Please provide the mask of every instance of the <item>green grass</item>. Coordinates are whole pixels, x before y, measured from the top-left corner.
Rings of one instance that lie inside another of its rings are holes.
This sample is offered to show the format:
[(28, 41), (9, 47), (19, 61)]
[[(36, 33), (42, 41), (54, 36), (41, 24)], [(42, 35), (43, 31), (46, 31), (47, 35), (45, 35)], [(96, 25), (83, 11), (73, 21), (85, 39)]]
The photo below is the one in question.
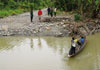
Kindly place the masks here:
[(57, 10), (57, 14), (59, 15), (63, 15), (67, 14), (67, 12), (59, 10)]
[(12, 15), (14, 15), (19, 14), (24, 12), (25, 11), (21, 9), (17, 9), (11, 10), (13, 9), (10, 9), (6, 10), (0, 10), (0, 17), (4, 18), (5, 17)]

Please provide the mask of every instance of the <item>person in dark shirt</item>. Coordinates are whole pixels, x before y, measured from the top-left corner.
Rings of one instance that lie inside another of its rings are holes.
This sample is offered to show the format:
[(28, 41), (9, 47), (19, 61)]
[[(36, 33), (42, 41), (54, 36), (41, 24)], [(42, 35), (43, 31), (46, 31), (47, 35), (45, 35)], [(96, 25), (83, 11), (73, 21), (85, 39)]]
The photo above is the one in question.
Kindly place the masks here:
[(50, 8), (49, 6), (47, 10), (48, 12), (48, 17), (50, 14)]
[(30, 14), (31, 22), (33, 22), (33, 7), (31, 5), (30, 10)]
[(51, 6), (50, 13), (51, 17), (53, 17), (53, 8)]

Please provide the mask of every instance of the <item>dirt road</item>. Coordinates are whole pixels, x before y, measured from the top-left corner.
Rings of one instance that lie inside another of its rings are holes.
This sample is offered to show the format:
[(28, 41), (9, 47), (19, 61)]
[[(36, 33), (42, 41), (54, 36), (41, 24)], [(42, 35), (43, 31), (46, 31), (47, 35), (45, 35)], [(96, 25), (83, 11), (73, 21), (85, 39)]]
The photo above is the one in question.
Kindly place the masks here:
[[(36, 36), (58, 36), (64, 34), (62, 33), (66, 33), (69, 31), (64, 30), (66, 31), (63, 30), (62, 32), (62, 27), (57, 25), (59, 25), (59, 24), (55, 22), (55, 24), (54, 24), (50, 22), (39, 22), (38, 18), (37, 11), (34, 11), (34, 14), (33, 21), (31, 24), (30, 19), (30, 13), (29, 12), (17, 15), (11, 16), (1, 19), (0, 20), (0, 36), (6, 36), (19, 35), (23, 35), (27, 36), (25, 35), (31, 36), (29, 35)], [(43, 11), (42, 20), (44, 21), (46, 18), (53, 19), (53, 18), (47, 16), (47, 10), (45, 9), (41, 10)]]

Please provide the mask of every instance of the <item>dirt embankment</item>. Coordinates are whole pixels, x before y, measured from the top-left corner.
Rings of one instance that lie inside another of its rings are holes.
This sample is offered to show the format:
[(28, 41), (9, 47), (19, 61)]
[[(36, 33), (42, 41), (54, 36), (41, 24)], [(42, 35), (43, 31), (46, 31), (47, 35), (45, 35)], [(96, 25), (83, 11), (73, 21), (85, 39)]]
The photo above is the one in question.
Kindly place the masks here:
[(27, 13), (22, 14), (13, 16), (10, 16), (6, 18), (0, 19), (0, 36), (71, 36), (76, 34), (78, 35), (82, 34), (87, 35), (92, 34), (98, 32), (100, 32), (100, 21), (98, 20), (90, 20), (82, 22), (75, 22), (73, 16), (71, 15), (57, 16), (56, 18), (52, 18), (49, 16), (47, 16), (46, 11), (46, 9), (41, 10), (43, 11), (42, 21), (40, 22), (39, 22), (37, 14), (37, 11), (34, 11), (34, 18), (32, 24), (30, 21), (30, 16), (29, 12)]
[(52, 18), (47, 18), (43, 21), (45, 22), (49, 22), (50, 23), (51, 21), (52, 24), (56, 24), (56, 26), (61, 27), (63, 27), (59, 30), (62, 30), (60, 34), (60, 35), (57, 36), (67, 36), (80, 35), (88, 35), (93, 34), (99, 32), (100, 32), (100, 21), (98, 19), (92, 20), (94, 19), (90, 20), (85, 20), (84, 22), (78, 21), (80, 22), (75, 22), (73, 18), (74, 17), (69, 15), (67, 16), (59, 16), (61, 17), (50, 19)]

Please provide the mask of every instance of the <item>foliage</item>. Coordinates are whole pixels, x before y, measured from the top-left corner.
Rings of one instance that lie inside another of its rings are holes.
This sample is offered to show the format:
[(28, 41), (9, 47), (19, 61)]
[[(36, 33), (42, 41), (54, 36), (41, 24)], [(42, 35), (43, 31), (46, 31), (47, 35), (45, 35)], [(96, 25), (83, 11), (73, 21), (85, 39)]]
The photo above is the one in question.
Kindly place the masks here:
[(33, 10), (37, 9), (35, 10), (50, 6), (51, 6), (55, 7), (54, 6), (58, 9), (64, 11), (77, 11), (75, 12), (81, 14), (79, 15), (88, 16), (94, 18), (96, 18), (98, 16), (100, 9), (100, 0), (0, 0), (0, 11), (1, 13), (0, 14), (1, 14), (8, 15), (7, 14), (7, 12), (5, 12), (5, 14), (4, 13), (4, 12), (1, 11), (3, 10), (10, 10), (21, 9), (25, 11), (29, 11), (31, 7), (32, 8), (35, 9)]
[(77, 21), (81, 20), (80, 14), (76, 13), (74, 16), (74, 20)]
[(1, 10), (0, 13), (0, 17), (3, 17), (11, 15), (15, 15), (23, 12), (23, 10), (21, 9), (16, 9), (12, 10)]
[(14, 14), (21, 13), (23, 11), (24, 12), (25, 11), (29, 11), (30, 9), (31, 8), (35, 10), (38, 9), (50, 6), (51, 4), (52, 6), (52, 4), (51, 0), (0, 0), (0, 17), (3, 17), (8, 16)]
[(0, 3), (0, 9), (3, 9), (4, 5), (3, 3)]
[(55, 0), (55, 5), (58, 9), (66, 11), (73, 11), (74, 10), (78, 13), (84, 16), (84, 14), (86, 14), (91, 17), (96, 18), (100, 10), (100, 0)]

